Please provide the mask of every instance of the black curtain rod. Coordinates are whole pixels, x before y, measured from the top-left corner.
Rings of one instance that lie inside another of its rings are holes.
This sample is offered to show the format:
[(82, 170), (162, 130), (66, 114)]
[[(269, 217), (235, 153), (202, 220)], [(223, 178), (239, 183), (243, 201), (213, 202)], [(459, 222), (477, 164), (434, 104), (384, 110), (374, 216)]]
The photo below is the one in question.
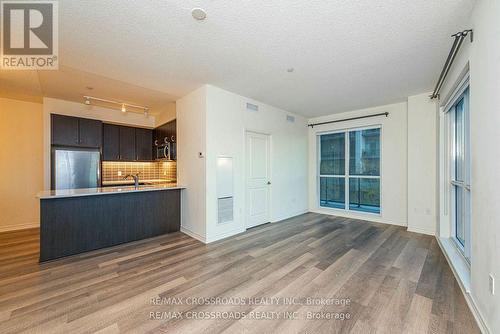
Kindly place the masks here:
[(334, 123), (347, 121), (360, 119), (374, 117), (380, 116), (384, 116), (388, 117), (389, 116), (389, 112), (383, 112), (385, 113), (380, 113), (376, 114), (361, 116), (349, 118), (338, 120), (329, 121), (325, 122), (318, 123), (308, 124), (308, 127), (314, 128), (312, 127), (316, 126), (321, 125)]
[(455, 38), (451, 49), (446, 60), (443, 68), (440, 74), (438, 81), (432, 94), (430, 97), (432, 99), (439, 97), (439, 92), (443, 84), (457, 54), (466, 36), (470, 33), (470, 41), (473, 42), (473, 29), (468, 29), (470, 30), (465, 30), (452, 35), (450, 36)]

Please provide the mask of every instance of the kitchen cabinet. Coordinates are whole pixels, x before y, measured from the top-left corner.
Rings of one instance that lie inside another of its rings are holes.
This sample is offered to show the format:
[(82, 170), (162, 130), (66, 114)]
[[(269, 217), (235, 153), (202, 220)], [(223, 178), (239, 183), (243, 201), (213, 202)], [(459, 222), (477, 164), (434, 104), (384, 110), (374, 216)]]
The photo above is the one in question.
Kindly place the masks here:
[(176, 120), (173, 120), (160, 126), (155, 129), (154, 134), (155, 144), (161, 144), (165, 142), (165, 139), (170, 142), (175, 142), (176, 140)]
[(172, 160), (176, 160), (176, 140), (177, 142), (176, 133), (176, 120), (174, 120), (169, 122), (162, 125), (154, 130), (154, 137), (155, 145), (160, 145), (166, 142), (170, 142), (170, 157)]
[(109, 124), (103, 124), (103, 161), (116, 161), (120, 160), (120, 126)]
[(171, 189), (162, 189), (147, 191), (133, 191), (97, 193), (91, 196), (45, 197), (40, 200), (40, 262), (121, 244), (162, 235), (180, 230), (181, 196), (182, 189), (175, 187)]
[(136, 128), (135, 131), (136, 156), (136, 159), (140, 161), (153, 161), (153, 130), (147, 129)]
[(135, 128), (131, 127), (120, 126), (119, 131), (119, 140), (120, 160), (127, 161), (133, 161), (137, 160), (136, 157), (136, 147)]
[(79, 140), (78, 135), (78, 118), (61, 115), (53, 114), (51, 116), (51, 141), (53, 145), (73, 146), (77, 145)]
[(79, 145), (85, 147), (102, 147), (102, 122), (97, 120), (79, 118)]
[(51, 117), (51, 141), (52, 145), (64, 146), (81, 147), (100, 148), (102, 144), (102, 121), (87, 119), (62, 115), (52, 114)]
[(103, 129), (103, 161), (153, 161), (153, 130), (108, 124), (104, 124)]

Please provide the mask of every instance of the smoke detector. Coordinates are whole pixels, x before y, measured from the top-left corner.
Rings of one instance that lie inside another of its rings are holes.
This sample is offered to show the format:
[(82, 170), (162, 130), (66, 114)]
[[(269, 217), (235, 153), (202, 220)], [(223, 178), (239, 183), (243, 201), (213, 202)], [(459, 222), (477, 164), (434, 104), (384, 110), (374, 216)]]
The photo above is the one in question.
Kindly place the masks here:
[(191, 13), (194, 19), (202, 21), (203, 20), (206, 18), (207, 14), (205, 10), (201, 8), (194, 8)]

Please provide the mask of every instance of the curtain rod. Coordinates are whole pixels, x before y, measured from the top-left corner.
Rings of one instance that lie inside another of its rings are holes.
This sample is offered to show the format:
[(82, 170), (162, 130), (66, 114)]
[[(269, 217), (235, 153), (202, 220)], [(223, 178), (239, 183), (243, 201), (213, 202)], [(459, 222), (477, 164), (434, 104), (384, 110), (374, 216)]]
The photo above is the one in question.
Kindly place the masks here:
[(324, 122), (309, 124), (308, 123), (308, 127), (314, 128), (312, 127), (316, 126), (321, 125), (334, 123), (347, 121), (360, 119), (374, 117), (380, 116), (384, 116), (388, 117), (389, 116), (389, 112), (383, 112), (385, 113), (380, 113), (376, 114), (361, 116), (349, 118)]
[(468, 29), (470, 30), (465, 30), (452, 35), (450, 36), (455, 38), (451, 49), (446, 60), (443, 68), (440, 74), (438, 81), (432, 94), (430, 97), (432, 99), (439, 97), (439, 92), (443, 84), (457, 54), (466, 36), (470, 33), (470, 41), (473, 42), (473, 29)]

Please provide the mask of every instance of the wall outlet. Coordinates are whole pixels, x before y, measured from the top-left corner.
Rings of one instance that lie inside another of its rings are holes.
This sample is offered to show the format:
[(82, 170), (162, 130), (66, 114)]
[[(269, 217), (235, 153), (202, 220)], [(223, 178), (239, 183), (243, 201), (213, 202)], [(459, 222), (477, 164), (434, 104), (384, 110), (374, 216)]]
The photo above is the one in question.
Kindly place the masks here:
[(493, 275), (494, 274), (490, 274), (489, 277), (489, 289), (491, 294), (494, 295), (495, 293), (495, 279)]
[(122, 176), (122, 171), (118, 171), (117, 175), (120, 176)]

